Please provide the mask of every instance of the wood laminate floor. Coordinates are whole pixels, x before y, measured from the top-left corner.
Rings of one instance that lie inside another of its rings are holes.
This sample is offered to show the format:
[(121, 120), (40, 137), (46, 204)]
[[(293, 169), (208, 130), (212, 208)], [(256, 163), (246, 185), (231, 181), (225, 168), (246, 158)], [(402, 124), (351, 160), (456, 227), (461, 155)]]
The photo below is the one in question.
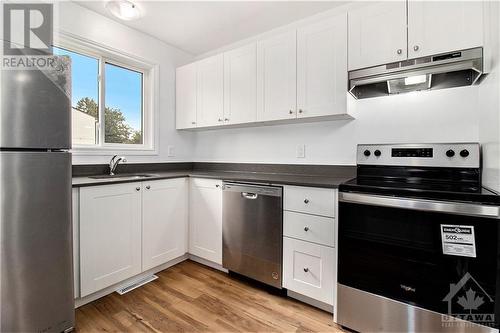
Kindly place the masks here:
[(157, 274), (159, 279), (121, 296), (115, 293), (76, 309), (76, 332), (255, 332), (344, 332), (333, 322), (331, 314), (286, 297), (273, 294), (250, 283), (237, 279), (226, 274), (191, 261), (185, 261)]

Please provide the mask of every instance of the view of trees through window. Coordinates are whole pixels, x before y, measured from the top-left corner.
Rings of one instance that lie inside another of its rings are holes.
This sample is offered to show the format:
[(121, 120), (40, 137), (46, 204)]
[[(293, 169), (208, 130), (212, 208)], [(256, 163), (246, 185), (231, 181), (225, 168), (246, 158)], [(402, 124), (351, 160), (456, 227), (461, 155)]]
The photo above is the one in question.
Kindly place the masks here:
[(143, 73), (105, 62), (102, 70), (105, 78), (104, 83), (104, 99), (105, 103), (103, 119), (105, 124), (99, 124), (99, 66), (101, 66), (99, 59), (60, 48), (54, 47), (54, 53), (58, 55), (68, 55), (72, 61), (72, 129), (74, 145), (99, 145), (99, 131), (104, 131), (104, 144), (143, 144)]

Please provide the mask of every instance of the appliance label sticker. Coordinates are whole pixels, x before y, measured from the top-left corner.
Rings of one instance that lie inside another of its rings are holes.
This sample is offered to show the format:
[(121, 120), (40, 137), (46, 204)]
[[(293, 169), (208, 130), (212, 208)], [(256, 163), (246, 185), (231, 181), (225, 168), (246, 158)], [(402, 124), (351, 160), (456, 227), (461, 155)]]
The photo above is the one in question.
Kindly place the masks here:
[(476, 257), (476, 248), (475, 243), (474, 228), (473, 226), (455, 225), (441, 225), (441, 234), (442, 242), (443, 254), (450, 255), (470, 257)]

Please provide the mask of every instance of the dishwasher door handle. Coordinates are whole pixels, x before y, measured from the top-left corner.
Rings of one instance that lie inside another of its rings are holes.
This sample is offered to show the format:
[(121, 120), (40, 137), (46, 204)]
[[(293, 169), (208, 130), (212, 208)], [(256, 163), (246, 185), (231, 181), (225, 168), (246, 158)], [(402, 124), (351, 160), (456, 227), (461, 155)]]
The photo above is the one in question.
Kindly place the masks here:
[(253, 200), (257, 199), (258, 195), (258, 194), (255, 193), (243, 192), (242, 191), (241, 196), (247, 199)]

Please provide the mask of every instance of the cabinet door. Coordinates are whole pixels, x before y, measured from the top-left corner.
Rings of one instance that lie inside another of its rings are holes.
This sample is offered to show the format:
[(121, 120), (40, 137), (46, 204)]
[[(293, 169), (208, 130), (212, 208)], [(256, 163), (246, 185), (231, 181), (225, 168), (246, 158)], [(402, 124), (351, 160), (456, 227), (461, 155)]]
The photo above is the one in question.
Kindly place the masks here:
[(408, 58), (414, 58), (475, 47), (483, 45), (483, 1), (419, 1), (409, 0), (408, 5)]
[(230, 124), (247, 123), (256, 121), (256, 74), (256, 42), (252, 44), (224, 53), (224, 124)]
[(142, 211), (142, 270), (144, 271), (165, 263), (183, 255), (187, 252), (187, 243), (188, 203), (187, 180), (183, 178), (181, 179), (173, 179), (143, 182)]
[(222, 192), (221, 187), (222, 183), (220, 180), (202, 179), (191, 179), (190, 193), (189, 236), (189, 253), (202, 258), (216, 263), (222, 265)]
[(296, 118), (296, 32), (292, 31), (257, 42), (257, 94), (258, 108), (257, 119), (260, 121), (265, 121)]
[(369, 67), (407, 59), (406, 1), (389, 1), (385, 2), (372, 4), (353, 10), (348, 13), (348, 53), (349, 57), (348, 66), (350, 70)]
[(197, 127), (223, 125), (223, 55), (219, 54), (202, 60), (197, 63)]
[(196, 82), (197, 78), (196, 73), (197, 64), (193, 63), (176, 69), (176, 128), (179, 129), (191, 128), (196, 127), (196, 90), (197, 92)]
[(79, 247), (79, 238), (80, 240), (79, 231), (79, 203), (80, 205), (79, 196), (79, 188), (75, 187), (77, 188), (72, 188), (72, 217), (73, 251), (73, 257), (74, 291), (74, 298), (76, 299), (80, 297), (80, 263), (79, 256), (80, 258)]
[(288, 289), (298, 293), (333, 306), (334, 294), (334, 288), (336, 272), (335, 261), (335, 249), (324, 246), (284, 237), (283, 246), (283, 286)]
[(332, 115), (346, 113), (347, 91), (347, 13), (332, 19), (302, 28), (297, 31), (297, 98), (298, 118), (307, 117)]
[(80, 284), (81, 298), (133, 276), (141, 272), (141, 183), (136, 183), (121, 184), (89, 187), (80, 188)]

